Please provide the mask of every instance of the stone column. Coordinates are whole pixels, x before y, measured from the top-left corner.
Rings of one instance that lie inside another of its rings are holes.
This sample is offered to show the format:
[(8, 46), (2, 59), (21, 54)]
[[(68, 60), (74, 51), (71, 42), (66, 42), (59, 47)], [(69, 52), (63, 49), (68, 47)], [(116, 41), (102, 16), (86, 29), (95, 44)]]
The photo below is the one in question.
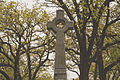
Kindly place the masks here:
[[(54, 80), (67, 80), (66, 67), (65, 52), (64, 37), (65, 31), (66, 33), (69, 29), (73, 29), (73, 22), (67, 20), (64, 16), (64, 11), (60, 10), (57, 10), (57, 12), (56, 16), (53, 20), (52, 22), (48, 22), (47, 25), (49, 31), (50, 29), (54, 31), (56, 34), (56, 47), (55, 54), (56, 52), (55, 57), (55, 65), (54, 76)], [(59, 26), (60, 23), (61, 26)]]

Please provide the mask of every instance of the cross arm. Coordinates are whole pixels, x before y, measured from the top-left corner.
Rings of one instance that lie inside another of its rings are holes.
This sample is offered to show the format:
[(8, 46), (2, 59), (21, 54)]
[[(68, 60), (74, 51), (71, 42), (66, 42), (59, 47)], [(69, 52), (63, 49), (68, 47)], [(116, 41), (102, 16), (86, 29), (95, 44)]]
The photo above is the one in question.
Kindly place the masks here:
[(55, 26), (54, 28), (55, 24), (52, 22), (48, 22), (47, 25), (47, 29), (49, 30), (53, 30), (56, 34), (57, 30)]
[(74, 26), (74, 22), (73, 21), (69, 21), (68, 24), (68, 29), (71, 30), (72, 30)]
[(53, 26), (55, 25), (51, 22), (48, 22), (47, 24), (47, 28), (48, 30), (52, 30), (52, 26)]

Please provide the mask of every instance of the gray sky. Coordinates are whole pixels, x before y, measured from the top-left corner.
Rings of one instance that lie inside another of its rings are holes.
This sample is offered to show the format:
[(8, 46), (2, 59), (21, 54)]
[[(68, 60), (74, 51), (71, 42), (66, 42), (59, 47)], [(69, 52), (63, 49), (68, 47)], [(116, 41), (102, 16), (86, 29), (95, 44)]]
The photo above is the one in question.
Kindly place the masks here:
[(35, 0), (5, 0), (8, 1), (16, 1), (17, 2), (18, 1), (24, 3), (30, 8), (31, 8), (34, 3)]

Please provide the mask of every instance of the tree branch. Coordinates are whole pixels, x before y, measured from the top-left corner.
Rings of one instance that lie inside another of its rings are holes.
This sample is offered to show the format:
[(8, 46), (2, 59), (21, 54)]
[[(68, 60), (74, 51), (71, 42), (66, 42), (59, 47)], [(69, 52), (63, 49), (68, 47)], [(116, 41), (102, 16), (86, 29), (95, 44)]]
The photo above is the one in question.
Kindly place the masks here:
[(107, 26), (109, 26), (116, 22), (120, 20), (120, 17), (117, 18), (108, 23)]
[(69, 11), (69, 10), (65, 4), (64, 4), (63, 0), (57, 0), (61, 5), (61, 7), (65, 10), (67, 14), (70, 19), (70, 20), (74, 20), (73, 16), (72, 15)]
[(120, 58), (117, 59), (117, 60), (106, 67), (105, 66), (104, 72), (106, 73), (113, 67), (119, 63), (120, 63)]
[(70, 69), (71, 68), (67, 66), (67, 69), (70, 71), (76, 73), (79, 77), (80, 75), (77, 71)]
[(1, 69), (0, 72), (6, 79), (6, 80), (10, 80), (9, 76), (3, 71)]
[(112, 43), (108, 43), (101, 49), (104, 50), (107, 48), (116, 44), (120, 44), (120, 41), (117, 40)]
[(4, 52), (0, 50), (0, 54), (1, 52), (6, 58), (7, 56), (7, 60), (8, 59), (12, 62), (14, 63), (13, 59), (8, 56), (9, 55)]
[(78, 55), (79, 55), (81, 54), (73, 49), (69, 48), (70, 49), (66, 48), (64, 49), (67, 51), (71, 51)]
[(37, 72), (38, 72), (40, 67), (43, 66), (44, 63), (48, 60), (49, 54), (48, 52), (46, 59), (44, 61), (40, 62), (39, 63), (39, 64), (34, 73), (33, 74), (32, 80), (34, 80), (36, 76)]
[[(75, 11), (76, 13), (78, 18), (81, 19), (81, 17), (79, 13), (80, 9), (79, 11), (79, 5), (78, 5), (76, 0), (72, 0), (75, 7)], [(79, 20), (78, 21), (79, 23)]]
[(108, 5), (109, 5), (110, 2), (115, 0), (105, 0), (101, 7), (100, 8), (100, 9), (98, 13), (99, 17), (98, 15), (98, 21), (102, 15), (103, 11), (104, 13), (104, 8)]
[(14, 69), (14, 67), (12, 65), (3, 63), (0, 63), (0, 67), (6, 67), (4, 66), (9, 67), (10, 67)]
[(12, 47), (9, 43), (5, 42), (1, 42), (4, 44), (7, 44), (10, 48), (10, 52), (15, 59), (15, 55), (13, 54)]

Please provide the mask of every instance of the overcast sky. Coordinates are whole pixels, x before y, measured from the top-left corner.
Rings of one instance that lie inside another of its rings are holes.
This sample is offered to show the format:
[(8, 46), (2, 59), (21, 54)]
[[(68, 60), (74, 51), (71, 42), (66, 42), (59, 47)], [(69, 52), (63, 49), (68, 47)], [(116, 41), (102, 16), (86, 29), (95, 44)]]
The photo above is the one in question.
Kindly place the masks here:
[(30, 8), (31, 8), (34, 3), (32, 3), (36, 0), (5, 0), (8, 1), (17, 1), (21, 2), (25, 4)]

